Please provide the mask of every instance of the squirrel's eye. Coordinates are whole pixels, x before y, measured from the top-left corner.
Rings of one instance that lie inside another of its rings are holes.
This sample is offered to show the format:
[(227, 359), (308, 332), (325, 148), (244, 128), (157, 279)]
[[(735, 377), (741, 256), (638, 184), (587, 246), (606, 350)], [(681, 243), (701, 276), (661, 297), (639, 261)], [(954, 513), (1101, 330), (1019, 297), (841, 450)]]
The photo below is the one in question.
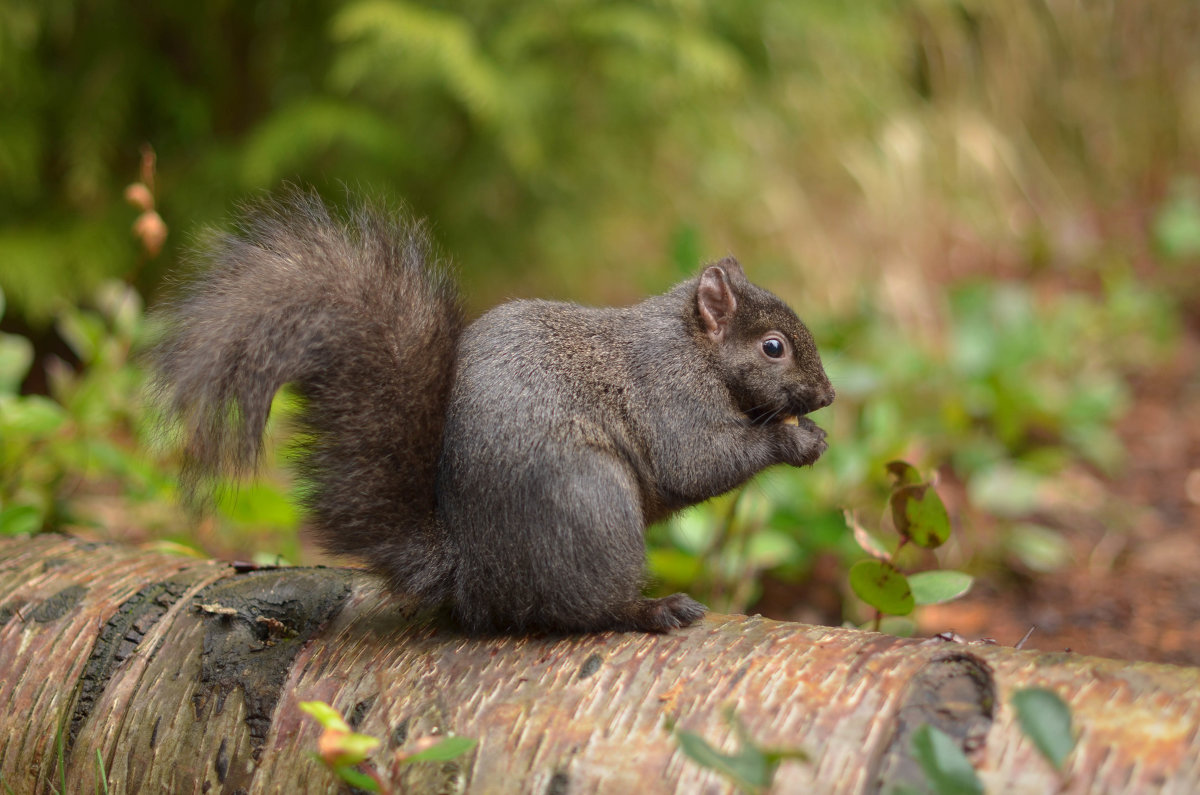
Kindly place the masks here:
[(770, 358), (779, 358), (783, 356), (785, 352), (785, 347), (783, 343), (780, 339), (774, 337), (770, 337), (762, 341), (761, 345), (763, 353)]

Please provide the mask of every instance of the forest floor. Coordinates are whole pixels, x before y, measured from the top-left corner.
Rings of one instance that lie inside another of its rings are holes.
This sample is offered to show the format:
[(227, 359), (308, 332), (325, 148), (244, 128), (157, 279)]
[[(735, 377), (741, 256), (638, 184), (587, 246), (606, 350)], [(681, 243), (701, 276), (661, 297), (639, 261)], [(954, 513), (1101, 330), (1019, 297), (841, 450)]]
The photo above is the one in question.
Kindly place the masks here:
[(1166, 367), (1132, 379), (1134, 403), (1118, 427), (1129, 458), (1119, 478), (1103, 480), (1092, 474), (1075, 473), (1077, 481), (1091, 479), (1095, 500), (1084, 510), (1074, 509), (1052, 519), (1072, 548), (1071, 565), (1052, 573), (1010, 572), (982, 576), (971, 593), (957, 602), (925, 609), (920, 622), (922, 634), (951, 630), (970, 639), (990, 637), (1005, 645), (1015, 644), (1032, 629), (1024, 648), (1200, 666), (1200, 313), (1192, 313), (1174, 360)]
[[(1200, 666), (1200, 309), (1189, 314), (1179, 347), (1169, 364), (1131, 378), (1133, 403), (1117, 428), (1128, 454), (1123, 472), (1109, 479), (1078, 464), (1055, 479), (1053, 488), (1062, 494), (1053, 507), (1029, 519), (1056, 530), (1071, 548), (1066, 565), (1051, 572), (1035, 572), (1013, 561), (997, 560), (980, 573), (970, 593), (956, 601), (919, 610), (917, 630), (922, 637), (950, 631), (970, 640), (989, 638), (1003, 645), (1017, 645), (1028, 634), (1021, 648), (1048, 651), (1070, 651), (1093, 656)], [(750, 610), (775, 618), (827, 624), (839, 624), (845, 583), (840, 566), (817, 566), (811, 581), (797, 585), (767, 579), (761, 601)], [(1000, 525), (987, 517), (971, 515), (967, 521), (983, 547), (1000, 548)], [(966, 503), (961, 484), (943, 481), (939, 489), (953, 512)]]

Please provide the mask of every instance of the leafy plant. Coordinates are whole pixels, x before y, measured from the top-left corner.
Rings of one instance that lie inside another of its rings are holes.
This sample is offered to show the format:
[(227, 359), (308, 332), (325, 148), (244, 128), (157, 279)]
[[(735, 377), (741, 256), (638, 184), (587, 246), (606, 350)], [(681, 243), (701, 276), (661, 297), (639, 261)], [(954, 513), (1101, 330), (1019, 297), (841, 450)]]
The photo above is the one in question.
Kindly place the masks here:
[(770, 788), (779, 765), (782, 761), (790, 759), (808, 761), (808, 755), (801, 750), (763, 748), (754, 743), (741, 722), (730, 707), (725, 713), (726, 720), (732, 727), (741, 747), (735, 754), (726, 754), (717, 750), (698, 734), (679, 729), (669, 721), (667, 728), (674, 733), (681, 751), (688, 757), (701, 766), (719, 773), (727, 778), (742, 790), (752, 793), (765, 793)]
[(1074, 748), (1075, 740), (1070, 709), (1056, 692), (1042, 688), (1020, 689), (1012, 695), (1012, 702), (1022, 732), (1027, 736), (1056, 771), (1062, 772), (1066, 758)]
[(59, 361), (50, 371), (51, 396), (19, 394), (19, 387), (32, 362), (32, 348), (25, 338), (0, 334), (0, 534), (16, 534), (56, 528), (83, 519), (75, 499), (81, 481), (102, 472), (120, 478), (127, 494), (145, 499), (162, 496), (170, 487), (165, 472), (144, 460), (138, 447), (139, 419), (134, 401), (141, 390), (141, 373), (130, 364), (130, 353), (141, 328), (140, 300), (131, 289), (111, 284), (97, 296), (96, 310), (68, 309), (59, 314), (58, 329), (87, 372), (81, 375)]
[[(1021, 732), (1030, 739), (1055, 770), (1061, 774), (1065, 760), (1075, 745), (1070, 709), (1055, 692), (1041, 688), (1029, 688), (1016, 691), (1011, 698)], [(984, 791), (982, 783), (958, 743), (934, 726), (926, 724), (918, 728), (913, 734), (911, 751), (925, 776), (929, 791), (937, 795), (978, 795)], [(899, 786), (895, 791), (906, 795), (913, 790)]]
[(915, 730), (912, 739), (912, 752), (921, 767), (931, 791), (936, 795), (981, 795), (984, 791), (982, 783), (971, 764), (956, 741), (932, 725), (926, 724)]
[(312, 755), (345, 782), (356, 788), (372, 792), (381, 792), (384, 788), (384, 784), (373, 767), (367, 773), (360, 769), (372, 751), (383, 743), (380, 739), (372, 736), (354, 732), (337, 711), (324, 702), (311, 701), (299, 703), (300, 709), (310, 715), (322, 726), (323, 730), (318, 740), (318, 751)]
[[(137, 352), (150, 333), (138, 294), (126, 285), (111, 283), (98, 292), (89, 308), (65, 307), (56, 314), (55, 325), (77, 362), (71, 365), (53, 358), (47, 365), (49, 394), (20, 394), (20, 386), (32, 366), (32, 345), (22, 336), (0, 333), (0, 536), (70, 530), (97, 533), (103, 537), (152, 538), (173, 544), (176, 552), (206, 546), (209, 553), (247, 547), (258, 550), (270, 564), (299, 557), (297, 538), (298, 513), (288, 495), (288, 480), (276, 467), (253, 485), (221, 491), (211, 517), (201, 518), (187, 512), (177, 497), (177, 454), (161, 445), (154, 417), (144, 403), (147, 376), (137, 362)], [(272, 412), (272, 428), (287, 420), (288, 397), (281, 396)], [(273, 457), (281, 460), (286, 454), (274, 433)]]
[(932, 484), (923, 481), (915, 468), (903, 461), (894, 461), (887, 465), (895, 483), (889, 501), (893, 526), (899, 537), (898, 543), (889, 546), (854, 522), (854, 535), (863, 550), (873, 557), (855, 564), (849, 571), (849, 581), (854, 594), (875, 609), (874, 628), (879, 630), (884, 613), (899, 616), (909, 615), (916, 606), (950, 601), (966, 593), (974, 580), (966, 573), (950, 570), (937, 570), (905, 575), (897, 564), (897, 556), (908, 543), (928, 551), (938, 547), (949, 538), (951, 530), (948, 513)]
[[(318, 740), (318, 750), (312, 756), (351, 786), (364, 791), (388, 793), (390, 789), (368, 756), (383, 743), (379, 738), (353, 731), (337, 711), (324, 702), (310, 701), (299, 703), (299, 708), (314, 718), (324, 729)], [(394, 752), (393, 758), (403, 766), (423, 762), (442, 762), (452, 760), (471, 750), (478, 742), (473, 739), (455, 736), (421, 738), (412, 749)]]

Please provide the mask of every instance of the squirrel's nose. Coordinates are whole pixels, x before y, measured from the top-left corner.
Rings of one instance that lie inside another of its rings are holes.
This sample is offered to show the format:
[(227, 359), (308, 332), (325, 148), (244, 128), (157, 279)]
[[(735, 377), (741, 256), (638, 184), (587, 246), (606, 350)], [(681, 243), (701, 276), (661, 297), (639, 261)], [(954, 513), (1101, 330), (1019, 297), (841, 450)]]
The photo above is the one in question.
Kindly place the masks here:
[(834, 396), (833, 386), (822, 389), (814, 389), (806, 390), (799, 406), (803, 408), (802, 414), (809, 414), (827, 406), (833, 402)]
[(830, 386), (828, 387), (809, 390), (803, 397), (803, 414), (807, 414), (828, 406), (834, 401), (835, 395), (835, 390)]

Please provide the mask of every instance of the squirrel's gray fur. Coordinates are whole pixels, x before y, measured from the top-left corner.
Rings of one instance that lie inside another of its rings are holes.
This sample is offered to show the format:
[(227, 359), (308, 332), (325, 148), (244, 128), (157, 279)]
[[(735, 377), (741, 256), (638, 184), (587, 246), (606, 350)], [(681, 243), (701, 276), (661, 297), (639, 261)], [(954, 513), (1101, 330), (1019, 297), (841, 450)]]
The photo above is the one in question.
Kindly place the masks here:
[(293, 384), (301, 399), (303, 497), (317, 538), (328, 551), (360, 557), (393, 587), (430, 605), (446, 605), (467, 632), (666, 630), (697, 621), (705, 608), (682, 593), (655, 600), (642, 598), (645, 525), (735, 487), (772, 464), (811, 465), (825, 449), (824, 433), (804, 415), (833, 401), (833, 393), (808, 330), (780, 299), (749, 282), (735, 260), (725, 259), (668, 292), (627, 308), (591, 308), (545, 301), (516, 301), (498, 306), (465, 328), (456, 291), (418, 222), (359, 204), (346, 219), (333, 218), (319, 198), (297, 190), (246, 211), (237, 230), (212, 238), (201, 273), (164, 312), (166, 334), (154, 351), (157, 393), (185, 433), (185, 487), (194, 492), (222, 475), (253, 469), (273, 395), (283, 384)]

